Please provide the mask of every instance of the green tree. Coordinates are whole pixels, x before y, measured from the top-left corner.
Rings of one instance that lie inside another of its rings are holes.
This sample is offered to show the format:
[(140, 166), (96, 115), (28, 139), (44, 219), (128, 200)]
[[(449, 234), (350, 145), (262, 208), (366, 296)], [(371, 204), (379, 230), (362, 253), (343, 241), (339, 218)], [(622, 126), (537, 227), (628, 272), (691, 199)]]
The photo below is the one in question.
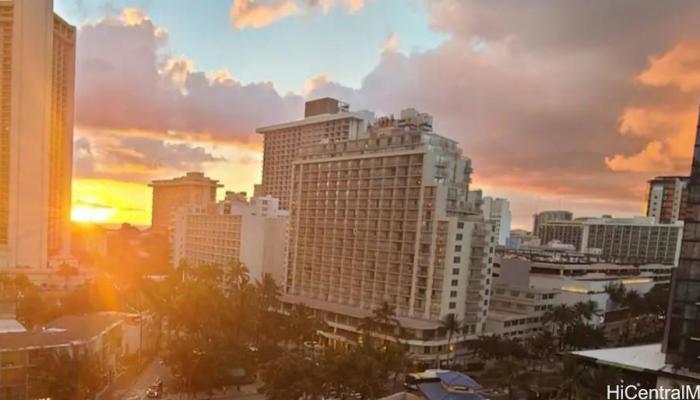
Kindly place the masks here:
[(99, 361), (95, 356), (84, 354), (79, 354), (69, 350), (60, 349), (47, 352), (42, 361), (43, 367), (38, 372), (37, 381), (39, 389), (45, 396), (55, 400), (93, 399), (105, 383)]

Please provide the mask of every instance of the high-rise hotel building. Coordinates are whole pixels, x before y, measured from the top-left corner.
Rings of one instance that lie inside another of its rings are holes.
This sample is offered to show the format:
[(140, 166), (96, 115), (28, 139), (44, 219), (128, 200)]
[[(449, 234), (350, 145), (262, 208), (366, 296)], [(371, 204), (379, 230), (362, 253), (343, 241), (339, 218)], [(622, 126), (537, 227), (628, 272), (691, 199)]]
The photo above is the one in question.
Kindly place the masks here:
[(360, 338), (359, 325), (362, 319), (386, 301), (395, 308), (412, 352), (416, 357), (433, 360), (447, 352), (447, 335), (440, 328), (439, 320), (448, 314), (454, 314), (465, 325), (467, 334), (453, 340), (459, 352), (466, 339), (482, 332), (487, 315), (495, 239), (481, 211), (467, 202), (471, 168), (470, 160), (464, 157), (456, 142), (432, 133), (432, 118), (410, 109), (403, 111), (401, 119), (381, 118), (357, 139), (310, 144), (301, 148), (293, 163), (291, 183), (289, 188), (290, 224), (284, 301), (288, 304), (304, 304), (314, 309), (332, 328), (327, 337), (333, 341), (356, 341)]
[(647, 204), (646, 209), (647, 216), (652, 217), (659, 223), (673, 223), (684, 220), (686, 210), (688, 177), (676, 176), (661, 176), (653, 179), (648, 182)]
[(49, 0), (0, 0), (0, 268), (23, 266), (38, 268), (46, 267), (52, 257), (65, 255), (68, 251), (71, 196), (75, 53), (75, 28), (53, 13), (53, 2)]
[(322, 142), (330, 142), (350, 140), (358, 138), (366, 129), (368, 116), (348, 111), (348, 105), (332, 98), (323, 98), (306, 102), (304, 119), (291, 122), (258, 128), (256, 131), (264, 135), (263, 172), (261, 185), (256, 188), (255, 196), (263, 196), (268, 195), (280, 200), (280, 207), (285, 210), (289, 208), (289, 200), (292, 169), (292, 164), (301, 146)]
[(667, 363), (700, 372), (700, 125), (699, 123), (696, 137), (690, 177), (687, 184), (687, 200), (679, 264), (675, 271), (672, 284), (666, 330), (663, 345)]

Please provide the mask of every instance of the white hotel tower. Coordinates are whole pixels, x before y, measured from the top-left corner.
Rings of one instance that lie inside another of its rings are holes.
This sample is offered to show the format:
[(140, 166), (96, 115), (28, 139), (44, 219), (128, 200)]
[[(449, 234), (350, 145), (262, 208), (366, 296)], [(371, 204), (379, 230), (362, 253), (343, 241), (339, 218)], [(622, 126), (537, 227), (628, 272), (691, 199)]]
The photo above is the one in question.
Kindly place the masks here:
[(481, 333), (485, 324), (489, 298), (495, 239), (480, 210), (467, 203), (471, 169), (471, 161), (463, 156), (456, 142), (432, 133), (432, 117), (411, 109), (403, 111), (400, 119), (381, 118), (357, 139), (333, 141), (302, 147), (293, 161), (290, 194), (290, 225), (284, 301), (288, 304), (302, 303), (314, 309), (333, 329), (325, 334), (332, 342), (357, 341), (361, 336), (358, 327), (362, 319), (385, 301), (395, 307), (406, 341), (415, 357), (432, 360), (447, 355), (447, 335), (440, 328), (439, 320), (452, 312), (464, 325), (467, 333), (453, 337), (454, 351), (462, 351), (465, 341)]

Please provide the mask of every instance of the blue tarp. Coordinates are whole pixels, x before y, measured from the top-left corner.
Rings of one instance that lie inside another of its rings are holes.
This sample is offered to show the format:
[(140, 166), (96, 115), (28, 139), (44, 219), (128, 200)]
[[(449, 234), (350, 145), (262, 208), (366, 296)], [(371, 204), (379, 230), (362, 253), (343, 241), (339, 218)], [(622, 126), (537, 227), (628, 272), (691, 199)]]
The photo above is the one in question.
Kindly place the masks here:
[(483, 400), (484, 398), (478, 394), (456, 393), (447, 391), (443, 384), (435, 382), (436, 383), (422, 383), (418, 385), (420, 392), (429, 400)]
[(473, 379), (466, 375), (459, 372), (453, 371), (447, 371), (443, 372), (437, 372), (436, 374), (446, 386), (455, 386), (466, 387), (475, 390), (479, 390), (483, 387)]

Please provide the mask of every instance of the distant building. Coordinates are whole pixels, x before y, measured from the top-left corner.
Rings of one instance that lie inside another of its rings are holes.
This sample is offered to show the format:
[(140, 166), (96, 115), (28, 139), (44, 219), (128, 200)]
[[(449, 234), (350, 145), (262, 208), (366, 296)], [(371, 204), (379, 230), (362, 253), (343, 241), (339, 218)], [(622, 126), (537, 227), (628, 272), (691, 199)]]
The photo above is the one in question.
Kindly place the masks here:
[(555, 221), (571, 221), (573, 218), (573, 213), (569, 211), (561, 210), (553, 210), (549, 211), (543, 211), (533, 215), (533, 228), (532, 233), (536, 236), (540, 237), (539, 228), (541, 224), (550, 222)]
[(510, 234), (506, 241), (506, 247), (514, 249), (517, 249), (524, 246), (539, 246), (541, 243), (540, 239), (532, 233), (521, 229), (515, 229), (511, 230)]
[(499, 245), (506, 245), (507, 240), (510, 235), (511, 221), (510, 203), (507, 199), (487, 197), (483, 197), (481, 207), (486, 220), (494, 226), (494, 235)]
[(302, 146), (316, 143), (342, 141), (356, 139), (366, 133), (367, 123), (367, 116), (361, 113), (349, 112), (348, 105), (332, 98), (323, 98), (307, 102), (305, 106), (305, 119), (258, 128), (256, 132), (263, 134), (264, 142), (262, 184), (256, 188), (255, 195), (260, 196), (269, 195), (280, 200), (280, 209), (289, 209), (289, 198), (292, 175), (292, 164)]
[(279, 209), (279, 200), (270, 197), (252, 198), (249, 203), (244, 194), (228, 192), (226, 198), (218, 203), (211, 203), (206, 206), (183, 206), (175, 212), (172, 253), (173, 264), (177, 267), (184, 261), (192, 265), (215, 264), (223, 266), (239, 261), (248, 266), (252, 279), (261, 279), (264, 273), (270, 273), (280, 285), (284, 280), (284, 266), (286, 254), (286, 232), (288, 221), (288, 212)]
[(647, 196), (646, 216), (653, 217), (657, 223), (674, 223), (678, 221), (682, 221), (685, 217), (688, 194), (688, 177), (672, 176), (663, 176), (654, 178), (648, 182), (649, 186)]
[(53, 2), (49, 0), (28, 1), (0, 1), (0, 72), (0, 199), (0, 269), (18, 267), (47, 268), (52, 257), (65, 257), (69, 253), (72, 163), (76, 30), (53, 12)]
[[(539, 249), (513, 250), (501, 250), (495, 268), (494, 276), (496, 284), (544, 289), (553, 289), (561, 292), (556, 297), (556, 303), (572, 305), (578, 302), (594, 301), (602, 312), (614, 311), (605, 287), (614, 284), (622, 284), (628, 289), (643, 295), (659, 284), (669, 284), (674, 269), (673, 265), (655, 264), (622, 264), (606, 262), (599, 256), (585, 255), (573, 250), (543, 247)], [(606, 320), (603, 313), (594, 323), (601, 323)]]
[(579, 218), (573, 221), (553, 221), (542, 223), (539, 227), (539, 236), (544, 244), (557, 239), (561, 243), (574, 245), (577, 251), (584, 253), (599, 254), (605, 261), (627, 263), (659, 263), (667, 265), (677, 265), (680, 252), (683, 226), (683, 222), (678, 222), (671, 224), (659, 224), (650, 217), (616, 218), (606, 216), (601, 218)]
[[(411, 352), (417, 357), (434, 360), (445, 352), (446, 336), (439, 334), (439, 319), (452, 312), (468, 327), (465, 337), (474, 337), (482, 332), (486, 321), (495, 239), (479, 208), (472, 208), (466, 200), (471, 169), (470, 160), (463, 156), (456, 142), (432, 133), (425, 133), (431, 119), (413, 111), (402, 113), (402, 119), (380, 118), (366, 139), (331, 142), (303, 147), (293, 165), (288, 260), (284, 301), (289, 304), (304, 304), (316, 310), (333, 329), (325, 334), (330, 341), (356, 341), (361, 336), (358, 326), (362, 318), (386, 302), (394, 306), (403, 326), (416, 340), (411, 341)], [(462, 338), (455, 340), (458, 351), (464, 351)]]
[(167, 232), (171, 227), (173, 215), (174, 211), (183, 206), (206, 206), (211, 203), (216, 201), (217, 189), (224, 186), (217, 181), (204, 176), (202, 172), (189, 172), (184, 176), (166, 180), (154, 180), (149, 186), (153, 188), (152, 205), (152, 219), (151, 228), (156, 231)]

